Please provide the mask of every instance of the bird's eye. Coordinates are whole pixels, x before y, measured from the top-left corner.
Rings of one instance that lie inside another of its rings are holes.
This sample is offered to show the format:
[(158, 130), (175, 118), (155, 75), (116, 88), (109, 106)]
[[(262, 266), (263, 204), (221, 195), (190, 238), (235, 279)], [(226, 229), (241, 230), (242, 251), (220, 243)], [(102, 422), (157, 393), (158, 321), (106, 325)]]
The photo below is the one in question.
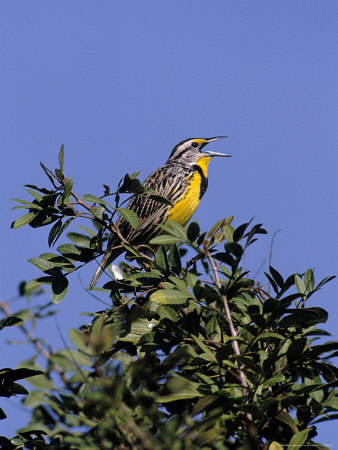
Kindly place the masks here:
[(198, 147), (198, 143), (197, 142), (193, 142), (192, 145), (192, 147), (196, 147), (194, 148)]

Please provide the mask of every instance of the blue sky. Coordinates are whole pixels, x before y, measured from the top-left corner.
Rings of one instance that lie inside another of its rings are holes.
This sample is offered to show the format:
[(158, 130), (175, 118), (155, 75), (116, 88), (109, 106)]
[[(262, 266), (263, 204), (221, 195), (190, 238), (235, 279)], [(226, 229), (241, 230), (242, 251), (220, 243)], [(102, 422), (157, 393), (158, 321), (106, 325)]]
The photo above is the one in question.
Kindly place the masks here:
[[(1, 265), (2, 279), (0, 297), (8, 301), (16, 296), (18, 282), (36, 277), (38, 272), (26, 260), (47, 251), (47, 230), (36, 231), (28, 227), (13, 231), (9, 224), (17, 217), (9, 198), (26, 198), (23, 185), (29, 183), (44, 185), (48, 181), (38, 165), (41, 160), (49, 168), (56, 168), (59, 146), (65, 143), (65, 173), (74, 178), (76, 193), (101, 195), (103, 182), (113, 187), (126, 172), (142, 171), (141, 179), (166, 161), (174, 145), (185, 138), (229, 135), (228, 139), (210, 145), (210, 149), (231, 154), (234, 158), (212, 160), (209, 171), (209, 188), (194, 217), (204, 229), (210, 228), (218, 219), (234, 215), (236, 226), (254, 217), (269, 231), (248, 253), (246, 264), (253, 274), (263, 266), (266, 271), (272, 234), (280, 229), (274, 244), (272, 263), (284, 276), (314, 268), (317, 281), (328, 275), (337, 274), (337, 225), (338, 59), (338, 4), (335, 0), (259, 1), (194, 0), (148, 1), (32, 1), (2, 0), (0, 4), (0, 41), (1, 71), (0, 132), (2, 148), (1, 181), (1, 234), (3, 238)], [(75, 274), (69, 296), (58, 306), (60, 327), (65, 338), (69, 327), (80, 325), (85, 319), (78, 314), (82, 311), (95, 311), (101, 307), (81, 287), (80, 281)], [(325, 327), (337, 339), (337, 280), (312, 297), (312, 306), (323, 306), (331, 316)], [(28, 417), (18, 408), (19, 400), (11, 400), (5, 408), (9, 418), (6, 422), (7, 434)], [(29, 350), (22, 346), (2, 349), (2, 366), (14, 367)], [(51, 321), (35, 332), (43, 334), (47, 329), (56, 347), (63, 346), (55, 322)], [(319, 440), (327, 444), (333, 443), (335, 423), (320, 427)], [(86, 286), (95, 268), (93, 264), (80, 277)], [(13, 331), (12, 338), (18, 340), (20, 335)]]

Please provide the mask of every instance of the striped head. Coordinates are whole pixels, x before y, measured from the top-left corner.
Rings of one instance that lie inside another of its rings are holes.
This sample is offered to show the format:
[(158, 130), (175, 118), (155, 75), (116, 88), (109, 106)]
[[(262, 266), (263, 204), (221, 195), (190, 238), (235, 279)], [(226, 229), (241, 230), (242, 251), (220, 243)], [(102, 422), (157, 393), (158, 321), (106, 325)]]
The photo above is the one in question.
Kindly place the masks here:
[(209, 162), (211, 158), (216, 156), (229, 157), (230, 155), (225, 154), (217, 152), (209, 151), (203, 148), (209, 143), (226, 137), (227, 136), (219, 136), (221, 137), (205, 138), (190, 138), (183, 141), (176, 145), (173, 150), (167, 162), (167, 164), (173, 163), (182, 165), (186, 167), (192, 167), (198, 164), (201, 159), (205, 160)]

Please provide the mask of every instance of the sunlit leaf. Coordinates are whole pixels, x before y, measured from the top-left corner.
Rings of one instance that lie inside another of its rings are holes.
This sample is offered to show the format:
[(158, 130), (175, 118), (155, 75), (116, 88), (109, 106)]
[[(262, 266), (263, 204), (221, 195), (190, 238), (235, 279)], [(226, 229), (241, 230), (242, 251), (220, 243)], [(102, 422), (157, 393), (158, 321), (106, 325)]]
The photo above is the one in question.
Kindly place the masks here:
[(21, 216), (15, 221), (12, 223), (11, 227), (15, 229), (19, 228), (25, 225), (30, 223), (37, 215), (37, 212), (30, 212), (32, 213), (28, 213)]
[(149, 298), (150, 301), (162, 304), (185, 304), (188, 298), (192, 298), (192, 294), (186, 293), (184, 293), (175, 289), (160, 289), (151, 294)]
[(293, 449), (295, 450), (299, 450), (302, 446), (307, 440), (309, 434), (311, 430), (312, 429), (305, 429), (294, 434), (290, 440), (288, 445)]

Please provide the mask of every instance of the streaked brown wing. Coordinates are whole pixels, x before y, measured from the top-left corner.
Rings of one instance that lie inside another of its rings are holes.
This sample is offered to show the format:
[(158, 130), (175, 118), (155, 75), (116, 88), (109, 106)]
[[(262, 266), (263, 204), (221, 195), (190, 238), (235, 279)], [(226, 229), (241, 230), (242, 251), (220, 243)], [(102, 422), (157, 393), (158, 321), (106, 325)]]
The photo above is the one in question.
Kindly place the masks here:
[[(136, 212), (139, 218), (139, 224), (136, 229), (132, 228), (130, 224), (120, 217), (116, 223), (124, 237), (132, 244), (147, 243), (150, 239), (156, 235), (159, 229), (155, 224), (163, 224), (167, 217), (170, 206), (159, 202), (146, 196), (134, 196), (127, 205), (127, 208)], [(143, 183), (147, 188), (153, 189), (157, 193), (173, 202), (177, 201), (184, 191), (186, 184), (185, 177), (178, 177), (178, 170), (182, 171), (181, 167), (179, 168), (175, 165), (165, 165), (154, 171)]]

